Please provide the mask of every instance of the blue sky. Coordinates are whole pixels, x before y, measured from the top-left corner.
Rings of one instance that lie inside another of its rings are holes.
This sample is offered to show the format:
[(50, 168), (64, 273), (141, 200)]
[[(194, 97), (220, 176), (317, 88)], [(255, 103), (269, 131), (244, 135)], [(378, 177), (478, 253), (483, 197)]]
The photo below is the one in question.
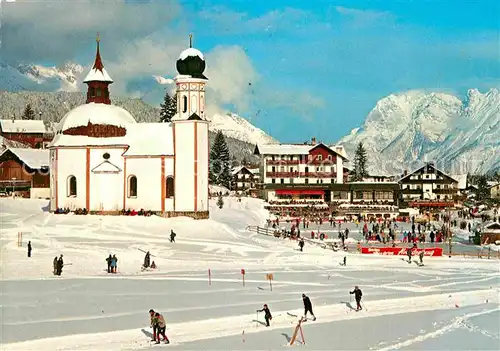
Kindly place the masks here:
[[(73, 2), (71, 21), (54, 20), (47, 23), (29, 22), (39, 34), (38, 52), (33, 52), (33, 45), (23, 44), (27, 39), (15, 41), (13, 34), (10, 52), (21, 52), (39, 63), (57, 63), (62, 60), (75, 60), (83, 64), (92, 60), (94, 31), (102, 31), (104, 60), (111, 74), (120, 78), (114, 86), (116, 92), (142, 95), (150, 103), (159, 103), (166, 88), (150, 79), (151, 75), (173, 76), (175, 55), (187, 44), (189, 31), (195, 34), (195, 46), (207, 54), (208, 73), (214, 92), (214, 102), (220, 107), (239, 113), (281, 141), (288, 142), (301, 142), (315, 136), (321, 140), (333, 142), (360, 125), (379, 99), (390, 94), (415, 89), (444, 91), (463, 96), (469, 88), (487, 89), (500, 87), (500, 1), (446, 1), (405, 0), (395, 1), (316, 1), (281, 0), (229, 1), (213, 0), (147, 1), (125, 0), (124, 6), (110, 5), (99, 10), (102, 17), (83, 15), (95, 11), (95, 6), (75, 10)], [(5, 10), (4, 45), (8, 48), (9, 13)], [(16, 32), (25, 27), (28, 15), (16, 16), (19, 22)], [(39, 17), (42, 8), (30, 11)], [(63, 32), (56, 45), (53, 37)]]

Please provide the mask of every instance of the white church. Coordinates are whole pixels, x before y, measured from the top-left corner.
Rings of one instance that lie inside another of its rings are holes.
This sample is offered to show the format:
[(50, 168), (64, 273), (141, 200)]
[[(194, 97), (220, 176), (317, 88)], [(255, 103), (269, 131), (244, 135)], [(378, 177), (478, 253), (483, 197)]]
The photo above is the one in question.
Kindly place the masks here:
[(208, 179), (209, 155), (208, 122), (205, 117), (205, 85), (208, 79), (204, 76), (205, 62), (202, 53), (191, 47), (182, 52), (177, 62), (178, 75), (175, 79), (178, 111), (171, 123), (137, 123), (132, 115), (124, 109), (111, 104), (108, 87), (113, 81), (105, 69), (100, 56), (98, 38), (95, 64), (84, 80), (88, 87), (86, 104), (76, 107), (64, 116), (57, 127), (56, 134), (50, 145), (50, 211), (62, 208), (85, 209), (90, 213), (117, 214), (126, 209), (151, 211), (167, 216), (190, 216), (196, 218), (208, 218)]

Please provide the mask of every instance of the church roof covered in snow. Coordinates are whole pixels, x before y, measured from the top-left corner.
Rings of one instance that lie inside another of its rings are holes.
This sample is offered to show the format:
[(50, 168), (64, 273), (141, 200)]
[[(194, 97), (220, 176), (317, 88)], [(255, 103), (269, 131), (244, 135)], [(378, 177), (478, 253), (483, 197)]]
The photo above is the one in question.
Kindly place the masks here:
[(0, 127), (2, 132), (7, 133), (44, 133), (47, 131), (45, 126), (42, 120), (10, 120), (6, 119), (4, 120), (0, 120)]
[(186, 58), (191, 56), (192, 57), (196, 56), (204, 60), (204, 57), (202, 53), (197, 49), (191, 47), (184, 50), (180, 53), (179, 58), (181, 60), (185, 60)]
[(124, 156), (157, 156), (166, 155), (164, 156), (174, 155), (173, 138), (173, 133), (171, 123), (134, 123), (132, 124), (125, 124), (121, 125), (126, 129), (126, 135), (122, 137), (112, 137), (100, 138), (81, 135), (73, 135), (57, 134), (49, 147), (70, 146), (83, 146), (87, 147), (98, 146), (120, 146), (125, 149)]
[(124, 127), (131, 124), (135, 124), (136, 122), (132, 115), (127, 111), (120, 107), (112, 105), (96, 103), (88, 103), (77, 107), (68, 112), (61, 120), (57, 127), (57, 132), (61, 132), (68, 129), (88, 125), (89, 121), (91, 124), (110, 125)]

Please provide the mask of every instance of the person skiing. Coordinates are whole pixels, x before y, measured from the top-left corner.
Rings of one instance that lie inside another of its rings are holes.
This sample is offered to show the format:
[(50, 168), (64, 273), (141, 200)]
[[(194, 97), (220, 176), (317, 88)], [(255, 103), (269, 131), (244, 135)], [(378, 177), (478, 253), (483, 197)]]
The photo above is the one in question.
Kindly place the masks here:
[(419, 257), (420, 265), (424, 265), (423, 264), (424, 251), (422, 251), (419, 253)]
[(109, 255), (106, 259), (107, 265), (107, 272), (110, 273), (111, 273), (111, 266), (112, 256), (110, 253)]
[(62, 253), (57, 261), (57, 275), (61, 276), (60, 275), (62, 274), (62, 270), (64, 265), (63, 258), (63, 256)]
[(303, 239), (301, 239), (298, 244), (300, 248), (301, 253), (303, 250), (304, 244), (305, 244)]
[(362, 292), (357, 285), (354, 289), (352, 292), (349, 293), (355, 295), (355, 298), (357, 306), (356, 310), (360, 310), (362, 309), (361, 304)]
[(411, 248), (407, 248), (408, 263), (411, 263), (412, 254), (412, 250)]
[(27, 246), (28, 252), (28, 256), (30, 259), (31, 255), (32, 248), (31, 244), (31, 241), (29, 241)]
[(166, 327), (166, 323), (164, 318), (160, 313), (156, 312), (154, 317), (156, 322), (157, 327), (156, 340), (156, 344), (160, 344), (160, 336), (164, 337), (163, 338), (163, 341), (167, 344), (171, 343), (165, 333)]
[(309, 312), (312, 316), (314, 322), (316, 319), (312, 309), (312, 304), (309, 297), (304, 294), (302, 294), (302, 297), (304, 305), (304, 315), (303, 319), (307, 319), (307, 313)]
[(144, 268), (149, 268), (150, 266), (150, 252), (148, 251), (145, 256), (144, 261)]
[(111, 258), (111, 273), (116, 273), (117, 266), (117, 262), (118, 260), (116, 256), (117, 255), (113, 255)]
[(170, 242), (173, 243), (175, 242), (176, 233), (173, 232), (173, 230), (171, 230), (170, 237)]
[(344, 256), (343, 259), (343, 264), (341, 265), (346, 266), (346, 256)]
[(267, 304), (264, 304), (263, 307), (263, 309), (259, 310), (256, 311), (259, 312), (264, 312), (265, 314), (266, 327), (269, 327), (270, 325), (270, 320), (272, 320), (272, 316)]
[(58, 260), (57, 256), (56, 256), (53, 261), (53, 274), (56, 275), (57, 275), (57, 272)]
[(157, 329), (157, 321), (155, 318), (155, 314), (156, 312), (152, 309), (149, 310), (150, 320), (150, 326), (153, 330), (152, 340), (150, 341), (156, 341)]

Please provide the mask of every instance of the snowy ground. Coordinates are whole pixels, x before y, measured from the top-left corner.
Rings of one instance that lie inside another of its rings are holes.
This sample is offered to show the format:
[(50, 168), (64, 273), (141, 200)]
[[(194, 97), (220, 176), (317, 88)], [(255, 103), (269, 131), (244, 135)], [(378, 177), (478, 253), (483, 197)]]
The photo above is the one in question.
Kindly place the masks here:
[[(152, 217), (115, 217), (54, 215), (44, 212), (46, 201), (1, 199), (0, 203), (1, 241), (1, 350), (141, 350), (150, 348), (148, 309), (153, 308), (164, 313), (167, 321), (167, 333), (173, 343), (165, 347), (181, 350), (211, 349), (232, 350), (276, 350), (286, 348), (301, 310), (301, 293), (311, 296), (318, 320), (304, 324), (305, 345), (297, 347), (313, 350), (349, 349), (394, 350), (425, 349), (441, 350), (458, 349), (496, 350), (500, 347), (499, 261), (442, 257), (424, 258), (425, 267), (408, 264), (399, 258), (348, 254), (346, 268), (338, 264), (344, 255), (309, 245), (303, 253), (297, 250), (296, 243), (245, 232), (246, 226), (262, 224), (268, 216), (259, 200), (245, 199), (240, 203), (227, 199), (223, 210), (212, 207), (211, 220), (167, 219)], [(363, 291), (365, 310), (354, 312), (348, 291), (358, 284)], [(265, 303), (269, 304), (274, 316), (271, 328), (259, 324), (255, 311)], [(151, 251), (159, 270), (141, 273), (143, 254), (139, 249)], [(62, 253), (68, 265), (60, 278), (52, 276), (52, 259)], [(117, 254), (119, 271), (116, 275), (106, 274), (104, 261), (109, 253)], [(33, 258), (27, 258), (26, 246), (28, 239), (33, 242)], [(272, 292), (265, 278), (266, 273), (274, 273)], [(176, 243), (169, 243), (167, 239), (172, 228), (177, 234)], [(22, 248), (17, 246), (17, 232), (23, 232)], [(245, 283), (243, 287), (240, 271), (246, 269)], [(208, 268), (212, 273), (212, 285), (208, 286)]]

